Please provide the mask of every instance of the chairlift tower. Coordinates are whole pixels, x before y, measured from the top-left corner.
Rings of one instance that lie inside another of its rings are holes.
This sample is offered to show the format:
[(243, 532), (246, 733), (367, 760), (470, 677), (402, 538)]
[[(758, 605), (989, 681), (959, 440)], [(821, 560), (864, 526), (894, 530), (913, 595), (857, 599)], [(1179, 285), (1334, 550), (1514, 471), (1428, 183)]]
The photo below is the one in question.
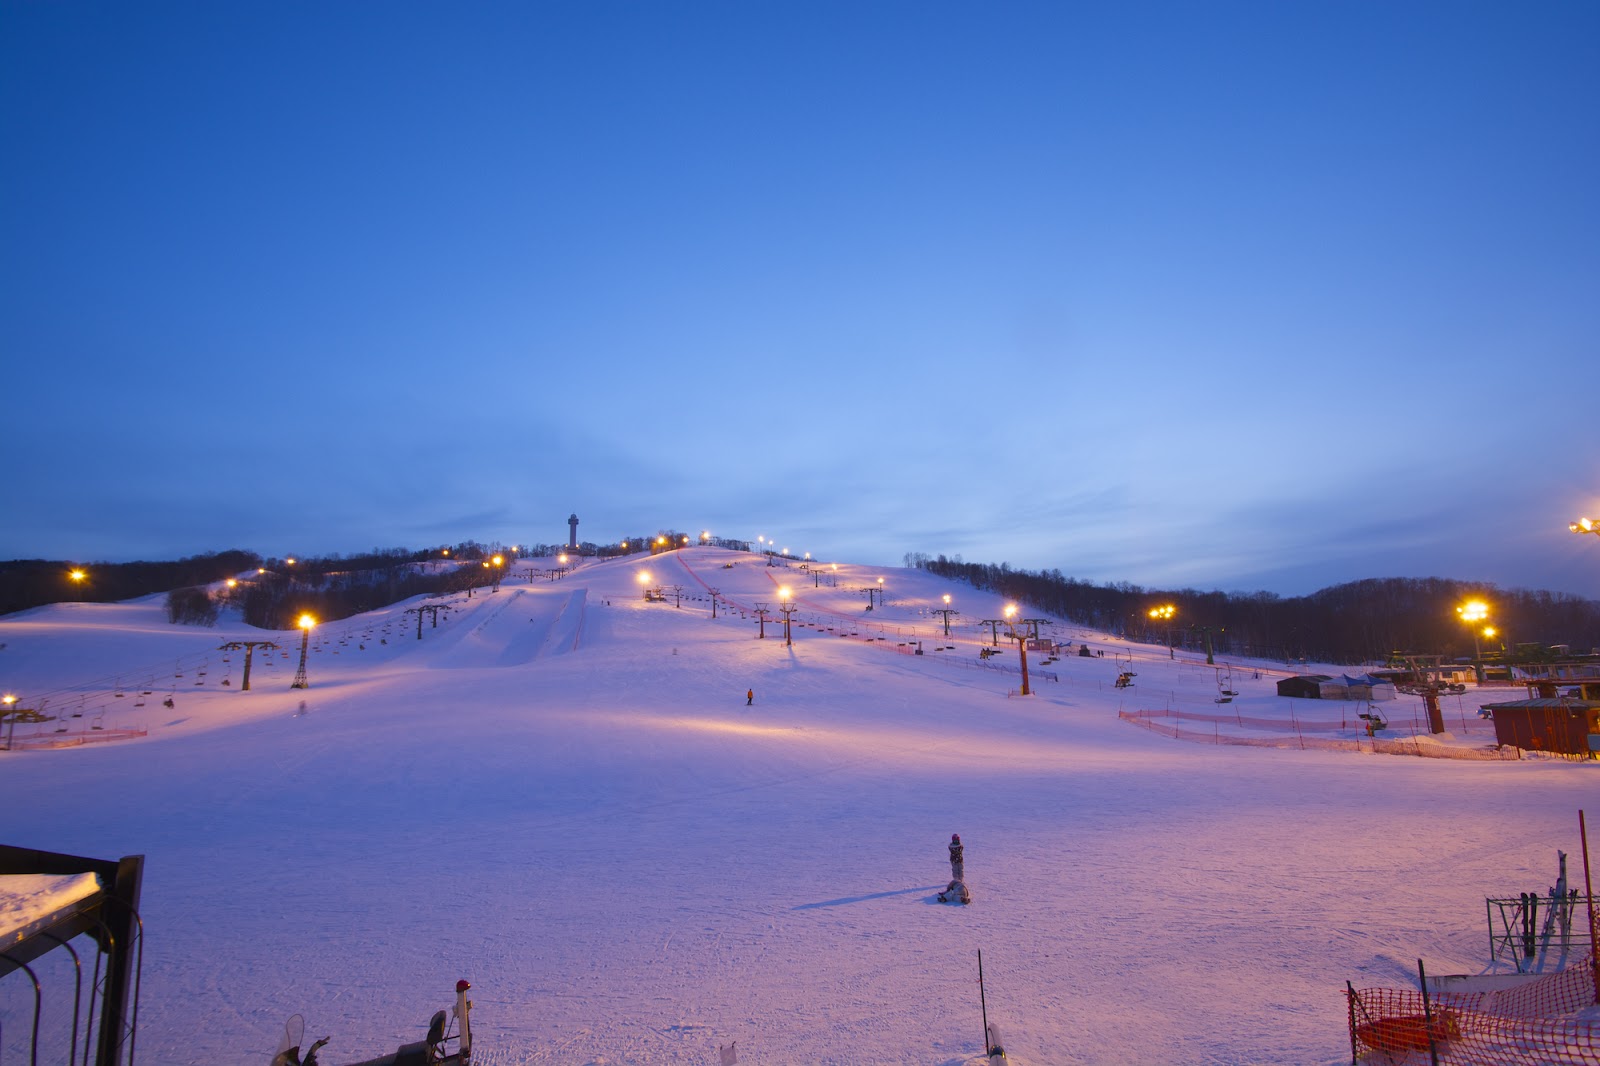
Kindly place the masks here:
[(422, 640), (422, 617), (424, 612), (430, 613), (433, 628), (437, 628), (437, 618), (439, 610), (448, 610), (448, 604), (424, 604), (416, 607), (405, 609), (404, 614), (417, 614), (417, 640)]
[(791, 621), (793, 613), (797, 610), (797, 606), (791, 599), (786, 596), (781, 604), (780, 609), (784, 617), (784, 624), (785, 646), (792, 646)]
[(1407, 658), (1405, 662), (1415, 680), (1404, 686), (1404, 691), (1420, 696), (1423, 700), (1428, 717), (1430, 734), (1437, 735), (1446, 731), (1439, 696), (1449, 688), (1441, 677), (1432, 673), (1413, 658)]
[(770, 606), (765, 603), (756, 603), (753, 608), (758, 617), (758, 639), (764, 639), (764, 624), (770, 611)]
[(232, 651), (245, 650), (245, 658), (243, 670), (243, 676), (240, 691), (248, 691), (250, 687), (250, 678), (253, 654), (255, 647), (263, 647), (269, 650), (277, 650), (280, 646), (276, 641), (233, 641), (220, 646), (218, 650)]
[(950, 635), (950, 618), (955, 615), (959, 615), (959, 611), (951, 608), (935, 608), (932, 613), (941, 615), (943, 619), (944, 634), (947, 639)]

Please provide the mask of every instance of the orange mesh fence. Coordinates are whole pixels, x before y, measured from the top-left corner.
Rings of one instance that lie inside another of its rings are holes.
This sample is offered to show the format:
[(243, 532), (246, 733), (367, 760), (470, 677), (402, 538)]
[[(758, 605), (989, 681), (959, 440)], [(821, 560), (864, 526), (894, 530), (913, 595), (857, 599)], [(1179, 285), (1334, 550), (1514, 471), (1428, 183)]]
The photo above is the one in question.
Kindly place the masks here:
[(1600, 1009), (1595, 1008), (1593, 968), (1587, 958), (1578, 965), (1551, 976), (1513, 988), (1489, 992), (1435, 994), (1426, 1003), (1420, 991), (1389, 989), (1348, 990), (1347, 1001), (1353, 1062), (1401, 1066), (1430, 1063), (1434, 1054), (1440, 1063), (1467, 1066), (1600, 1066)]

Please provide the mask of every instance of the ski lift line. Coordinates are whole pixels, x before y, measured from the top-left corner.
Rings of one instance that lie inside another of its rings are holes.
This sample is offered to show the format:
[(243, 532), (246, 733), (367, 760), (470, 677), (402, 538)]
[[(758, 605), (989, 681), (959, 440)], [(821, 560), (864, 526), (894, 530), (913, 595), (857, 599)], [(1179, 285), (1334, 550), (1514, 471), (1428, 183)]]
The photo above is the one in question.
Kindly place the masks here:
[[(149, 683), (171, 670), (172, 675), (200, 669), (206, 666), (215, 649), (185, 654), (175, 659), (163, 657), (159, 666), (147, 664), (107, 675), (50, 689), (27, 693), (30, 701), (64, 700), (81, 697), (87, 699), (89, 695), (102, 690), (114, 691), (120, 679), (129, 676), (145, 676), (149, 680), (137, 691), (153, 690), (158, 686)], [(363, 626), (354, 625), (328, 632), (318, 639), (318, 644), (354, 633)], [(313, 651), (321, 651), (320, 647), (313, 645)], [(373, 623), (368, 620), (365, 625), (369, 626)], [(175, 692), (175, 686), (169, 686)]]
[[(119, 677), (124, 676), (130, 671), (125, 671), (120, 675), (114, 674), (75, 684), (29, 694), (29, 699), (68, 699), (77, 697), (88, 698), (90, 694), (100, 691), (114, 691)], [(181, 670), (182, 664), (187, 663), (190, 669), (202, 664), (207, 653), (196, 653), (177, 660)], [(151, 672), (141, 668), (131, 671), (135, 676), (149, 673), (151, 680), (167, 671), (164, 666)], [(174, 660), (163, 659), (162, 662), (170, 662)], [(155, 687), (146, 684), (146, 688)]]

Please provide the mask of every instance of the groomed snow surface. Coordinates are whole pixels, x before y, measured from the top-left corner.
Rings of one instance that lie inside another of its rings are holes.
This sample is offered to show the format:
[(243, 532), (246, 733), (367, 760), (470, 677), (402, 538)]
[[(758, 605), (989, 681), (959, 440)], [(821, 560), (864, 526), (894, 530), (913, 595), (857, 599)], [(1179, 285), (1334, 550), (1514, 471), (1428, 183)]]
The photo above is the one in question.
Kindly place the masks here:
[[(388, 1053), (421, 1035), (460, 977), (474, 984), (475, 1062), (483, 1064), (711, 1064), (730, 1043), (744, 1064), (975, 1064), (983, 1051), (975, 953), (983, 949), (989, 1010), (1017, 1064), (1346, 1063), (1344, 983), (1414, 987), (1418, 957), (1436, 974), (1487, 970), (1486, 898), (1548, 888), (1559, 849), (1578, 854), (1577, 810), (1597, 794), (1597, 766), (1552, 759), (1476, 762), (1200, 744), (1169, 739), (1118, 720), (1119, 709), (1215, 710), (1216, 674), (1203, 663), (1056, 624), (1055, 637), (1105, 649), (1105, 658), (1062, 657), (1023, 699), (1017, 674), (974, 668), (1000, 600), (918, 571), (840, 565), (825, 581), (739, 553), (698, 547), (660, 557), (586, 563), (562, 581), (512, 582), (465, 600), (417, 641), (411, 602), (321, 627), (311, 647), (309, 691), (290, 690), (300, 634), (167, 625), (160, 597), (118, 605), (64, 604), (0, 619), (0, 686), (68, 722), (146, 728), (146, 739), (0, 754), (6, 843), (104, 858), (146, 854), (139, 1063), (267, 1063), (289, 1015), (301, 1012), (333, 1065)], [(0, 983), (2, 1059), (24, 1061), (33, 990), (15, 975)], [(1242, 715), (1289, 716), (1269, 664), (1234, 664)], [(965, 841), (969, 908), (933, 902), (949, 875), (945, 845), (954, 831)], [(46, 959), (46, 1025), (71, 1006), (71, 976), (57, 951)], [(285, 650), (256, 656), (251, 692), (240, 692), (243, 654), (216, 651), (226, 639), (273, 639)], [(777, 581), (796, 593), (792, 648), (775, 613), (758, 640), (754, 604), (778, 606)], [(641, 600), (639, 574), (684, 589), (682, 606)], [(948, 592), (959, 615), (950, 641), (930, 612)], [(1355, 709), (1293, 700), (1298, 717), (1337, 717)], [(881, 576), (888, 603), (868, 613), (863, 588)], [(1132, 654), (1135, 688), (1111, 683)], [(1406, 696), (1383, 709), (1403, 721), (1416, 701)], [(723, 594), (713, 621), (706, 585)]]

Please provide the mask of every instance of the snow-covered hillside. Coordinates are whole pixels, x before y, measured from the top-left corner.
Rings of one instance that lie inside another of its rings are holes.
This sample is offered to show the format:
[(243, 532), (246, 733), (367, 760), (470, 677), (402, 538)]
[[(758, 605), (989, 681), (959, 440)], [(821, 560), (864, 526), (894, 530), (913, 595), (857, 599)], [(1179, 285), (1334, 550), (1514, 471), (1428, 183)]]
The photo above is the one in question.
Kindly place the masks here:
[[(1045, 631), (1105, 654), (1032, 662), (1034, 695), (1019, 697), (1015, 644), (982, 661), (1001, 601), (915, 570), (770, 568), (752, 555), (698, 548), (582, 566), (563, 580), (481, 591), (417, 633), (409, 603), (321, 627), (311, 642), (308, 691), (291, 690), (300, 634), (168, 626), (158, 600), (53, 606), (0, 620), (0, 685), (82, 731), (88, 722), (145, 729), (144, 739), (0, 754), (6, 843), (101, 857), (146, 854), (139, 1063), (267, 1063), (287, 1015), (303, 1011), (330, 1064), (368, 1058), (415, 1039), (460, 977), (474, 983), (475, 1061), (486, 1064), (709, 1064), (733, 1041), (741, 1063), (971, 1064), (982, 1050), (975, 953), (983, 949), (989, 1010), (1018, 1063), (1340, 1063), (1348, 1060), (1343, 983), (1412, 985), (1418, 956), (1435, 972), (1483, 972), (1488, 961), (1484, 898), (1547, 887), (1558, 849), (1577, 852), (1576, 810), (1596, 794), (1597, 766), (1559, 761), (1472, 762), (1182, 743), (1119, 721), (1118, 710), (1213, 707), (1218, 677), (1205, 664), (1057, 624)], [(1287, 715), (1267, 664), (1237, 664), (1232, 676), (1243, 715)], [(951, 832), (963, 836), (972, 907), (938, 905)], [(0, 984), (5, 1059), (31, 1019), (32, 989)], [(240, 692), (242, 654), (216, 650), (235, 639), (280, 639), (281, 651), (256, 654), (251, 692)], [(778, 585), (794, 590), (793, 646), (784, 643)], [(935, 614), (947, 593), (959, 614), (949, 640)], [(882, 578), (884, 603), (868, 612), (866, 589)], [(681, 586), (647, 604), (642, 587)], [(1137, 671), (1133, 688), (1113, 687), (1123, 668)], [(773, 608), (760, 640), (755, 605)]]

